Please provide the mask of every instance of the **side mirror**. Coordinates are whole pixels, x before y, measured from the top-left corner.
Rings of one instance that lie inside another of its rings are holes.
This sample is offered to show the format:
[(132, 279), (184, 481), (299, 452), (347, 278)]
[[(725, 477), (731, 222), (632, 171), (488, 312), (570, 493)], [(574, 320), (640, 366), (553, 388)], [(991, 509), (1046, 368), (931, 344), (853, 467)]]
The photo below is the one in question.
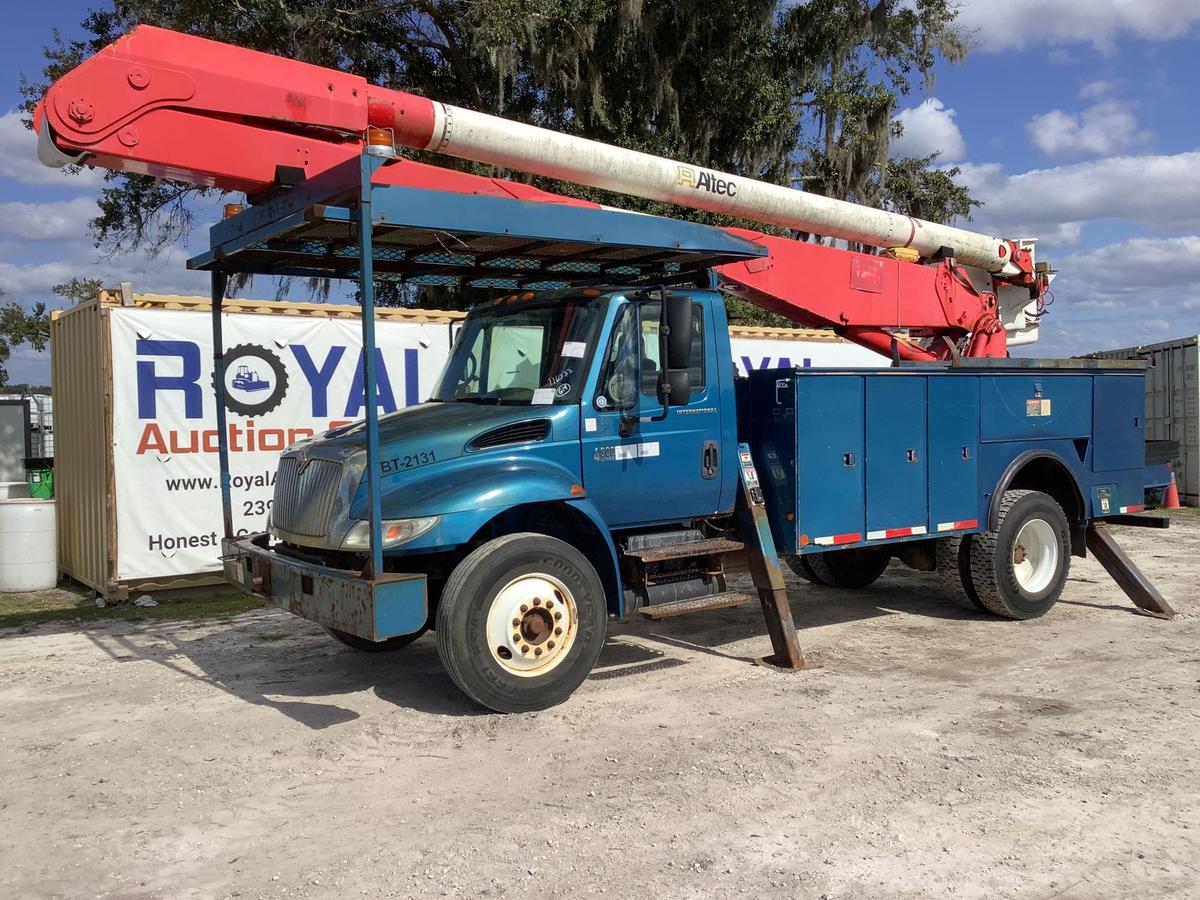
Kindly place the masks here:
[(661, 371), (658, 377), (658, 399), (665, 406), (685, 406), (689, 404), (691, 394), (690, 373), (687, 368)]
[(685, 295), (666, 294), (663, 301), (663, 311), (662, 322), (667, 328), (665, 368), (669, 370), (686, 370), (691, 364), (693, 304), (691, 298)]

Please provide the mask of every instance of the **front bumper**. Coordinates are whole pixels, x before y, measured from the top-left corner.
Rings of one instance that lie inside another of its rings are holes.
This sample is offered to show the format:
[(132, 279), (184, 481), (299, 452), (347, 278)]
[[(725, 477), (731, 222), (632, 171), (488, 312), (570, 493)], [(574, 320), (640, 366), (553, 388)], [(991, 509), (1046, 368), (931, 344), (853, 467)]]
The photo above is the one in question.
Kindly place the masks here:
[(222, 540), (222, 558), (226, 580), (247, 592), (263, 598), (292, 613), (321, 625), (377, 642), (392, 637), (414, 633), (424, 628), (428, 615), (426, 575), (388, 573), (375, 580), (365, 579), (356, 571), (334, 569), (282, 556), (269, 548), (269, 535), (263, 533)]

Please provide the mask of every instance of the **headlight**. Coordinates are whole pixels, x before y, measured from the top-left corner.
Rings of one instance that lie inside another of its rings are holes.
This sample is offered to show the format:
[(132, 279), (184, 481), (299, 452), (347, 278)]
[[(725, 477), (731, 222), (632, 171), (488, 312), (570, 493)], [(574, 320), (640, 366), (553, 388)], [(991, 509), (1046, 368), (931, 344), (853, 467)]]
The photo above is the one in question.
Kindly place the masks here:
[[(439, 517), (433, 516), (395, 520), (384, 520), (381, 524), (382, 547), (389, 548), (409, 542), (431, 530), (438, 523)], [(370, 533), (370, 521), (357, 521), (351, 528), (342, 543), (341, 549), (351, 551), (365, 551), (369, 549)]]

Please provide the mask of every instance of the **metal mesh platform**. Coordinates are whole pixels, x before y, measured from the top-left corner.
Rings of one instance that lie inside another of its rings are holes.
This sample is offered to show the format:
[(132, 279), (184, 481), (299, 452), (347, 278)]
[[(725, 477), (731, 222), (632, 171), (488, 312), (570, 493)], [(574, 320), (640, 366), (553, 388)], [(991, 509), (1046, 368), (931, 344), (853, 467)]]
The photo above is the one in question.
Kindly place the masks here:
[[(608, 282), (670, 281), (723, 263), (766, 254), (763, 247), (710, 226), (617, 210), (544, 203), (378, 185), (372, 189), (372, 258), (376, 278), (410, 283), (535, 290)], [(357, 279), (360, 265), (356, 211), (351, 205), (285, 203), (281, 200), (247, 211), (213, 228), (212, 249), (188, 262), (192, 269)]]

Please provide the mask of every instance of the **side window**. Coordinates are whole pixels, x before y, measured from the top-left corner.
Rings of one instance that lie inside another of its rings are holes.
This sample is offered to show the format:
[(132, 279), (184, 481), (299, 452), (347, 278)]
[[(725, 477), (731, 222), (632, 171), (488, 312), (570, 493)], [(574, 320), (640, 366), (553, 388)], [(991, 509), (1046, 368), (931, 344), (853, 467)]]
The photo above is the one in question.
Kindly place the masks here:
[(604, 359), (594, 404), (597, 409), (618, 410), (627, 410), (633, 407), (637, 391), (635, 381), (637, 376), (636, 339), (635, 327), (636, 317), (633, 304), (625, 304), (619, 312), (611, 335), (609, 347)]
[[(659, 334), (661, 311), (659, 303), (644, 303), (640, 305), (641, 321), (642, 349), (641, 391), (645, 396), (656, 396), (658, 372), (661, 364)], [(701, 393), (705, 388), (705, 360), (703, 306), (694, 303), (692, 322), (692, 349), (689, 369), (692, 394)]]

